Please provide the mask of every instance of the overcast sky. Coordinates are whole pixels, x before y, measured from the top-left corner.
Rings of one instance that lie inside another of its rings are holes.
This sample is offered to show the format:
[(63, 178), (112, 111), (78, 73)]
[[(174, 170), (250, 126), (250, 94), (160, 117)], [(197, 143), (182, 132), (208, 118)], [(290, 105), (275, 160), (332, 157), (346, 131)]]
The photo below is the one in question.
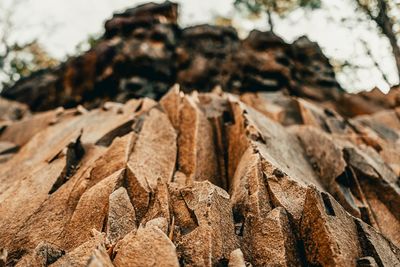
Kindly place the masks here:
[[(276, 32), (289, 42), (304, 34), (308, 35), (310, 39), (318, 42), (328, 57), (343, 61), (352, 57), (354, 63), (367, 68), (361, 69), (356, 73), (343, 73), (338, 76), (339, 82), (350, 91), (368, 90), (376, 86), (386, 92), (389, 88), (377, 70), (372, 68), (373, 63), (365, 54), (364, 47), (356, 40), (361, 36), (369, 44), (374, 56), (393, 84), (398, 82), (393, 58), (387, 40), (379, 37), (373, 24), (369, 25), (358, 23), (354, 24), (354, 30), (346, 29), (340, 25), (340, 21), (344, 18), (354, 17), (354, 8), (350, 5), (355, 0), (323, 0), (323, 8), (317, 11), (309, 12), (302, 10), (295, 11), (287, 18), (283, 20), (275, 17)], [(17, 28), (13, 37), (22, 41), (37, 38), (50, 54), (59, 59), (65, 59), (66, 55), (75, 53), (77, 44), (87, 39), (88, 35), (102, 33), (104, 20), (111, 17), (113, 12), (137, 5), (148, 1), (132, 0), (28, 0), (15, 11), (14, 17)], [(249, 30), (256, 28), (263, 30), (267, 29), (266, 19), (249, 20), (233, 9), (233, 0), (180, 0), (180, 19), (180, 23), (185, 26), (212, 22), (216, 16), (227, 16), (233, 18), (233, 23), (244, 37)], [(1, 1), (17, 1), (15, 0), (0, 0)]]

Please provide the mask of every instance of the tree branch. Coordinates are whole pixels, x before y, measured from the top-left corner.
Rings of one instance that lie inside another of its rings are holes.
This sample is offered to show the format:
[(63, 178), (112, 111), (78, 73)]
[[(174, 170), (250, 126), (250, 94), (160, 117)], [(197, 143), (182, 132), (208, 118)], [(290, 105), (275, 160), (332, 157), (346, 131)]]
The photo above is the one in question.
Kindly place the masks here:
[(383, 0), (377, 0), (378, 10), (378, 15), (376, 16), (373, 15), (371, 9), (365, 4), (360, 1), (362, 0), (356, 0), (358, 5), (370, 18), (370, 19), (374, 21), (380, 29), (383, 35), (387, 37), (392, 48), (392, 50), (395, 60), (398, 73), (399, 80), (400, 82), (400, 48), (397, 42), (397, 38), (393, 28), (393, 23), (388, 14), (388, 8), (387, 3)]
[(274, 25), (272, 17), (272, 13), (269, 7), (267, 10), (268, 23), (270, 27), (270, 31), (273, 32), (274, 32)]
[(391, 85), (389, 81), (387, 76), (381, 68), (380, 66), (374, 57), (371, 50), (370, 49), (366, 41), (365, 40), (361, 40), (361, 42), (363, 45), (365, 49), (368, 56), (369, 56), (377, 70), (380, 72), (382, 77), (389, 86)]

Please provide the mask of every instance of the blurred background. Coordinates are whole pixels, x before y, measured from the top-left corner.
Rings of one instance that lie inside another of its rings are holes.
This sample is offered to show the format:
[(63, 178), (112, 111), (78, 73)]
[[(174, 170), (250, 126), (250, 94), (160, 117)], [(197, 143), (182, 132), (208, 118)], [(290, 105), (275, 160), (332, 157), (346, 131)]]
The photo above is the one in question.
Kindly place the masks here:
[[(251, 29), (272, 30), (286, 41), (291, 42), (300, 36), (305, 35), (320, 45), (334, 67), (339, 82), (348, 92), (356, 92), (377, 87), (385, 93), (390, 87), (399, 83), (400, 63), (400, 48), (398, 40), (400, 36), (400, 0), (200, 0), (176, 0), (180, 5), (180, 26), (187, 26), (204, 23), (234, 26), (243, 39)], [(103, 33), (104, 23), (112, 14), (149, 1), (118, 0), (0, 0), (0, 90), (35, 71), (55, 66), (69, 56), (78, 54), (90, 48)]]

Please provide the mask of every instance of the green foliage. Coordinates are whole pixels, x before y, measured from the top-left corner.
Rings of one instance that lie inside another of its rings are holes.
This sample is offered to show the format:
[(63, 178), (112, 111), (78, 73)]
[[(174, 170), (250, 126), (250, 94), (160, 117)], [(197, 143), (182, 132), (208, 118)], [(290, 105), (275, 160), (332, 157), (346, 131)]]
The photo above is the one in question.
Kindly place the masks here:
[(78, 54), (85, 52), (93, 48), (101, 41), (101, 37), (100, 34), (90, 34), (87, 38), (87, 39), (81, 42), (76, 45), (75, 53)]
[(0, 66), (1, 84), (0, 88), (11, 86), (20, 78), (28, 76), (34, 72), (39, 70), (56, 66), (58, 63), (58, 61), (49, 56), (45, 50), (39, 45), (37, 41), (33, 41), (23, 45), (14, 44), (7, 47), (7, 53), (0, 53)]
[(18, 27), (14, 16), (27, 0), (0, 0), (0, 91), (5, 87), (11, 86), (19, 79), (23, 77), (28, 76), (32, 73), (41, 69), (53, 67), (57, 65), (58, 61), (51, 57), (40, 45), (36, 40), (29, 41), (22, 44), (15, 40), (15, 32)]
[(321, 0), (300, 0), (299, 2), (299, 6), (302, 7), (313, 9), (317, 9), (321, 8)]

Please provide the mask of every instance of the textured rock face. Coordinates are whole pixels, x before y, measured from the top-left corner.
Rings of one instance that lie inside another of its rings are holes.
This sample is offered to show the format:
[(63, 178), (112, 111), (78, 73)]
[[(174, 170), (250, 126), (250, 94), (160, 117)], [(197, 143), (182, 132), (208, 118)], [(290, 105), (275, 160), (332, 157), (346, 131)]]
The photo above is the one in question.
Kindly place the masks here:
[[(328, 62), (316, 45), (303, 38), (290, 45), (270, 33), (252, 32), (246, 40), (239, 40), (233, 29), (203, 25), (184, 29), (178, 29), (176, 5), (168, 2), (164, 4), (148, 4), (116, 15), (106, 23), (106, 32), (99, 45), (81, 56), (70, 60), (56, 70), (40, 73), (19, 83), (3, 94), (27, 103), (35, 110), (50, 109), (39, 113), (31, 112), (26, 105), (0, 98), (0, 266), (351, 266), (400, 266), (400, 128), (399, 89), (393, 88), (387, 96), (376, 91), (351, 95), (340, 92)], [(242, 94), (225, 93), (217, 85)], [(131, 98), (140, 95), (147, 95), (161, 99)], [(78, 103), (97, 108), (87, 109), (80, 105), (70, 108)], [(111, 98), (125, 103), (108, 102)], [(170, 87), (176, 80), (181, 84)], [(190, 91), (195, 88), (206, 92)]]
[[(80, 107), (31, 115), (18, 122), (9, 120), (0, 137), (1, 144), (18, 144), (20, 149), (6, 150), (9, 157), (0, 162), (0, 240), (3, 265), (34, 266), (225, 266), (395, 266), (400, 264), (400, 224), (399, 153), (400, 119), (396, 109), (348, 119), (301, 98), (283, 95), (270, 107), (277, 93), (249, 93), (241, 97), (221, 92), (183, 94), (176, 85), (158, 103), (148, 99), (129, 100), (125, 105), (109, 102), (98, 109), (88, 111)], [(24, 132), (15, 137), (11, 132)]]

